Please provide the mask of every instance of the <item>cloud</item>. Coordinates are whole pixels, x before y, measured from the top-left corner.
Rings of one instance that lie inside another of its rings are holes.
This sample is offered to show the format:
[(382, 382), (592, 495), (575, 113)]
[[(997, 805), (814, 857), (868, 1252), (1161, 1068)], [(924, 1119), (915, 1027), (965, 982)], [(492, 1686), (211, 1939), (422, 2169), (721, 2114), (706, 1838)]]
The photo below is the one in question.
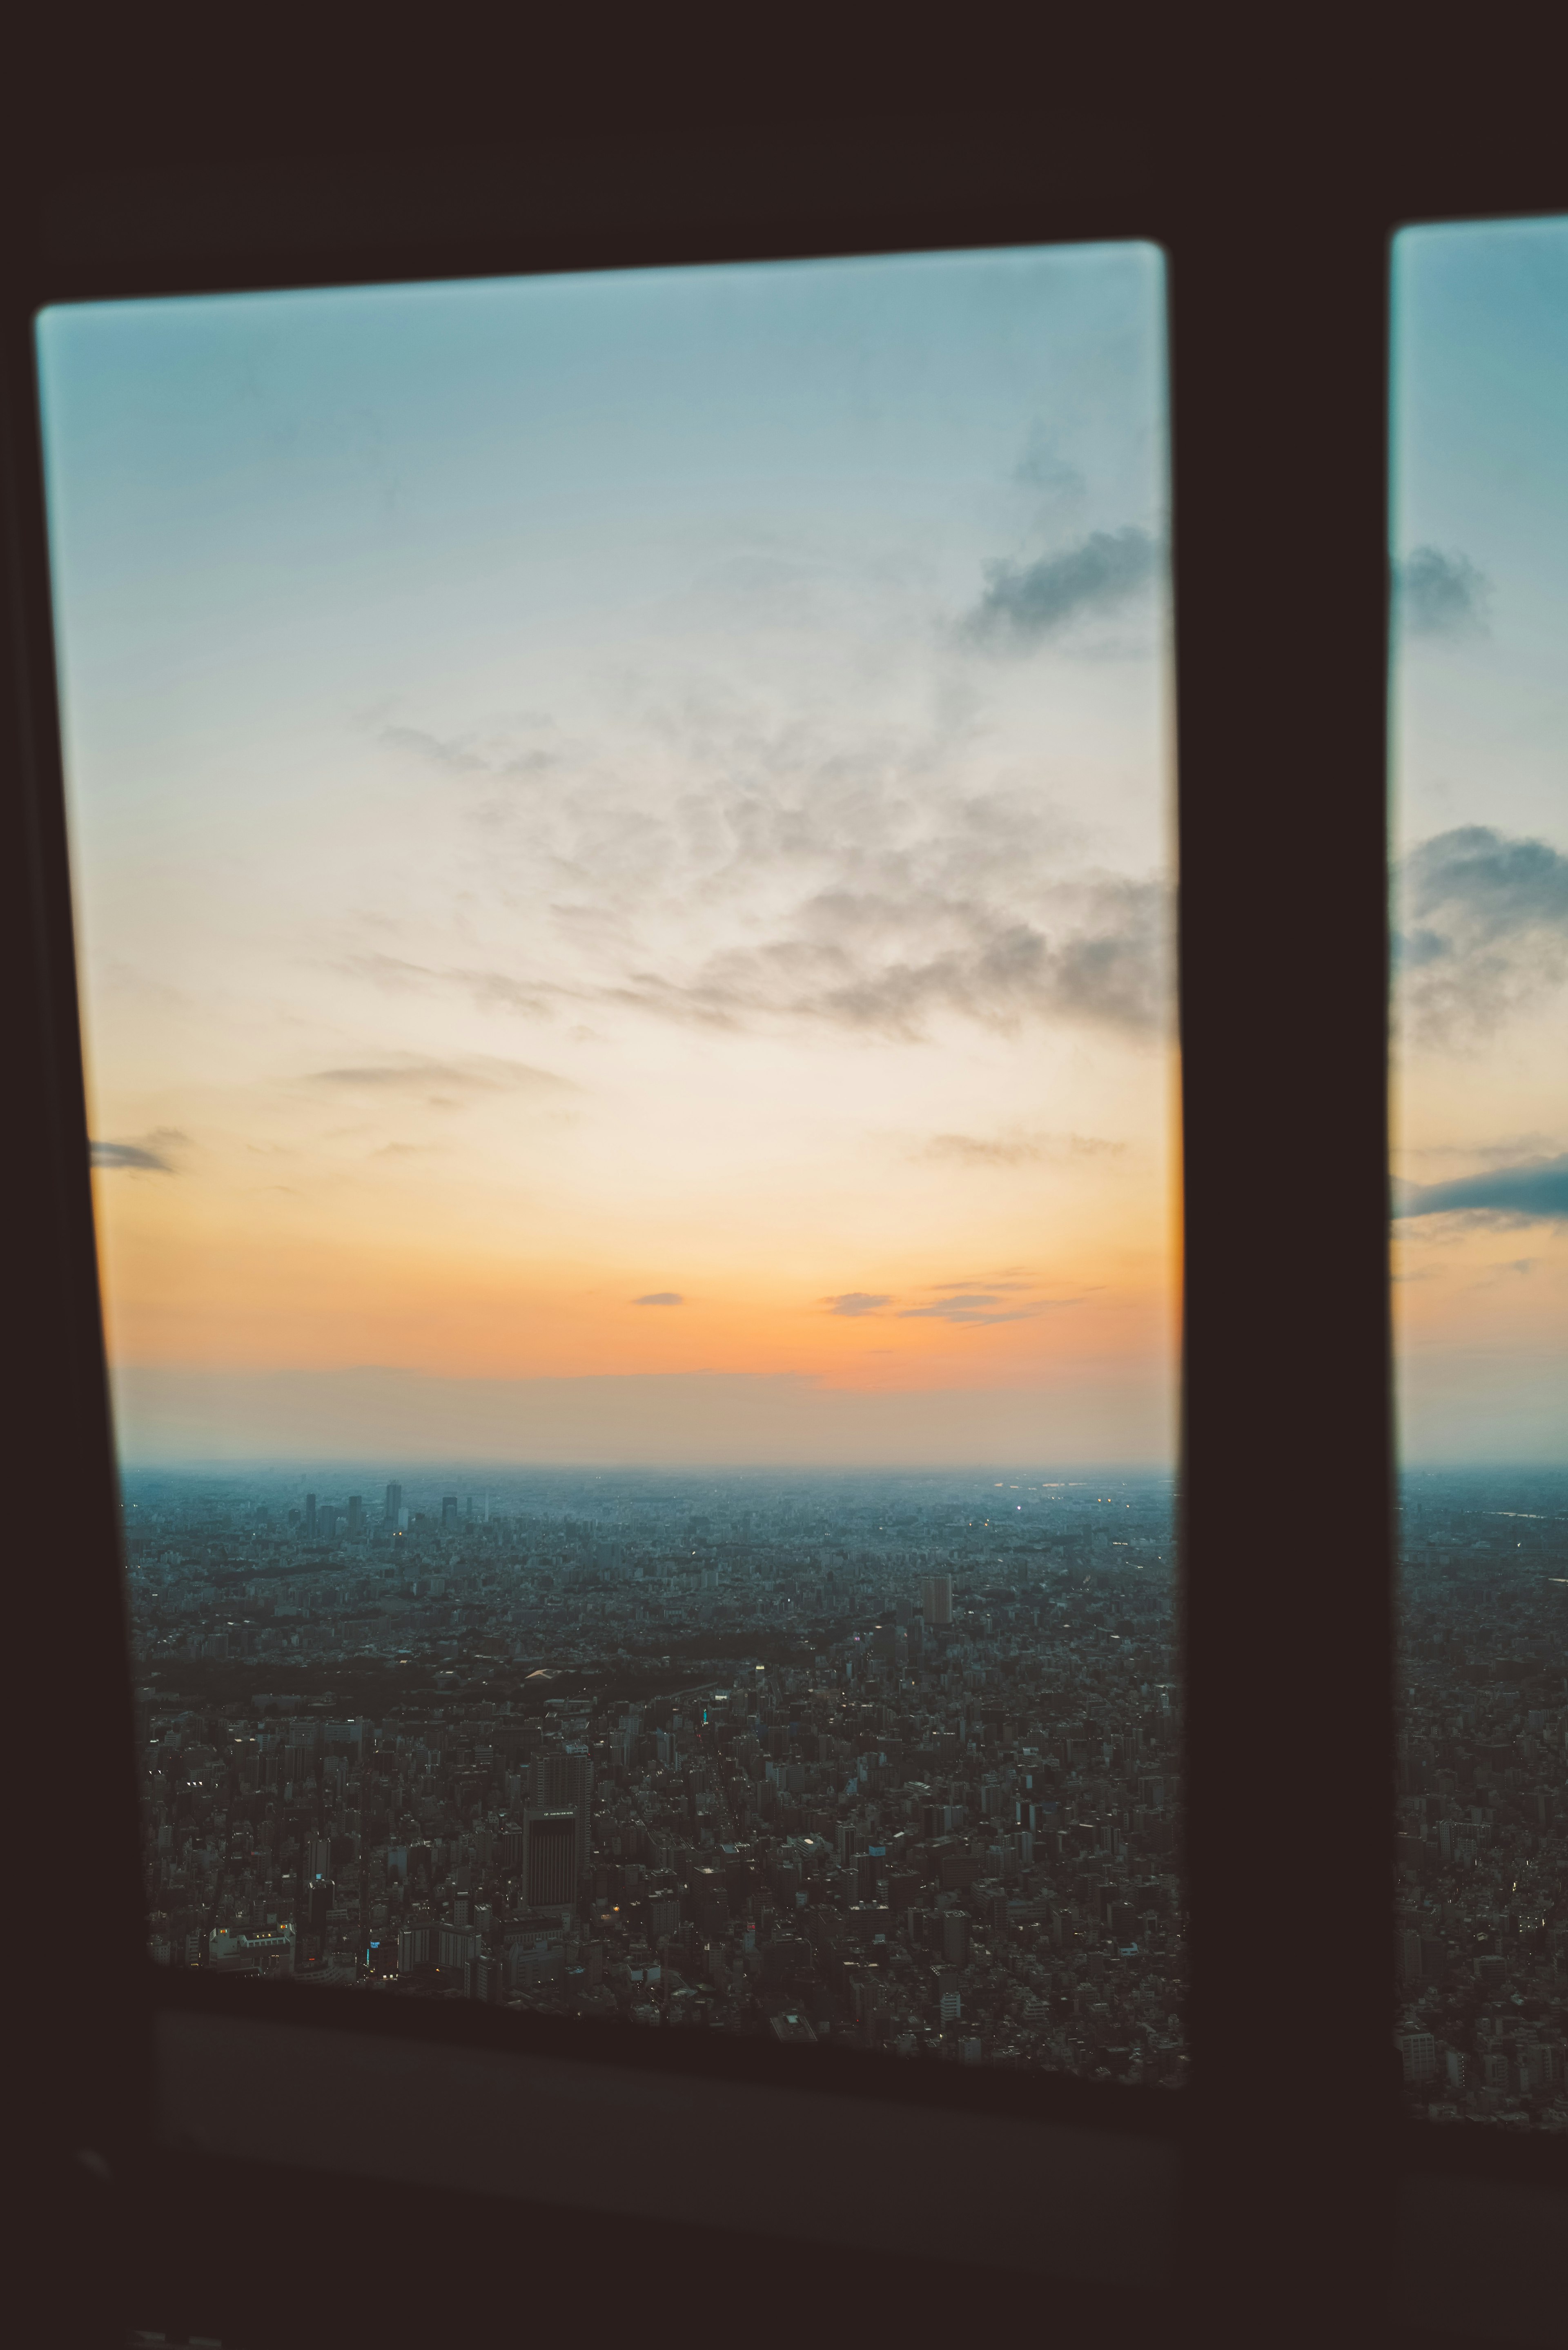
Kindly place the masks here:
[[(933, 1318), (956, 1326), (987, 1326), (1033, 1317), (1040, 1312), (1045, 1301), (1006, 1305), (1001, 1289), (992, 1291), (968, 1292), (946, 1295), (920, 1306), (902, 1309), (900, 1318)], [(1005, 1284), (1006, 1289), (1015, 1289), (1019, 1284)], [(1071, 1302), (1058, 1299), (1055, 1304)]]
[(984, 566), (985, 588), (977, 604), (961, 623), (961, 635), (971, 643), (990, 650), (1023, 651), (1061, 631), (1083, 614), (1113, 610), (1151, 584), (1156, 576), (1159, 555), (1156, 540), (1146, 531), (1130, 525), (1113, 533), (1095, 532), (1076, 546), (1023, 564), (1003, 559)]
[(1074, 1134), (1066, 1136), (1017, 1129), (997, 1137), (976, 1137), (955, 1132), (933, 1136), (916, 1155), (927, 1160), (976, 1166), (1010, 1167), (1035, 1163), (1060, 1163), (1068, 1158), (1116, 1156), (1126, 1150), (1126, 1144), (1095, 1137)]
[(1032, 428), (1023, 453), (1013, 469), (1012, 478), (1023, 486), (1061, 497), (1081, 496), (1086, 485), (1082, 470), (1060, 457), (1054, 437), (1038, 422)]
[(342, 967), (388, 992), (405, 992), (429, 994), (449, 987), (467, 993), (481, 1009), (510, 1010), (538, 1017), (547, 1016), (566, 992), (551, 983), (524, 981), (499, 970), (462, 966), (431, 966), (378, 952), (349, 958)]
[(537, 748), (520, 750), (509, 740), (477, 744), (470, 738), (447, 739), (411, 726), (391, 726), (382, 729), (380, 739), (392, 746), (413, 754), (426, 764), (451, 775), (484, 775), (499, 779), (539, 774), (556, 764), (556, 754)]
[(692, 696), (674, 703), (629, 701), (615, 720), (628, 741), (583, 756), (551, 793), (485, 837), (483, 897), (493, 899), (493, 945), (452, 960), (369, 952), (347, 965), (385, 992), (463, 993), (484, 1011), (582, 1021), (618, 1011), (723, 1032), (819, 1024), (915, 1042), (943, 1016), (1006, 1031), (1040, 1020), (1085, 1024), (1144, 1040), (1164, 1031), (1171, 1010), (1169, 892), (1160, 879), (1096, 870), (1084, 862), (1090, 835), (1035, 769), (998, 771), (984, 710), (971, 694), (923, 727), (791, 716)]
[(659, 1306), (663, 1307), (679, 1306), (684, 1303), (684, 1296), (679, 1293), (666, 1291), (645, 1294), (630, 1302), (639, 1306)]
[(1462, 553), (1447, 554), (1429, 545), (1413, 549), (1397, 571), (1397, 609), (1402, 627), (1409, 635), (1453, 637), (1485, 633), (1491, 583)]
[(400, 726), (384, 728), (381, 738), (389, 743), (415, 753), (428, 763), (454, 773), (484, 772), (487, 763), (476, 754), (416, 728)]
[(428, 1092), (434, 1086), (451, 1093), (470, 1094), (524, 1089), (576, 1091), (570, 1081), (526, 1064), (487, 1056), (472, 1056), (462, 1061), (441, 1061), (409, 1055), (379, 1063), (334, 1067), (309, 1073), (308, 1083), (350, 1090)]
[(890, 1295), (885, 1294), (849, 1292), (824, 1298), (821, 1302), (836, 1315), (855, 1318), (875, 1314), (887, 1307), (891, 1302)]
[(1490, 827), (1470, 825), (1436, 837), (1409, 852), (1397, 879), (1402, 931), (1395, 941), (1400, 1014), (1416, 1035), (1426, 1041), (1450, 1045), (1481, 1040), (1509, 1016), (1568, 976), (1568, 859), (1542, 840), (1504, 835)]
[(927, 896), (905, 899), (845, 890), (824, 891), (797, 908), (792, 933), (754, 948), (731, 948), (712, 957), (688, 981), (642, 971), (605, 993), (612, 1001), (695, 1024), (732, 1029), (767, 1016), (876, 1033), (896, 1040), (919, 1041), (937, 1015), (954, 1015), (1007, 1032), (1032, 1019), (1059, 1017), (1147, 1038), (1162, 1029), (1169, 1011), (1168, 898), (1159, 885), (1104, 878), (1060, 896), (1064, 932), (1054, 935), (1030, 920), (1012, 919), (982, 903)]
[(102, 1169), (124, 1169), (169, 1173), (174, 1171), (171, 1161), (157, 1151), (140, 1145), (105, 1141), (90, 1141), (89, 1146), (90, 1165)]
[(1040, 1161), (1046, 1154), (1046, 1137), (1022, 1134), (1009, 1139), (986, 1139), (949, 1132), (933, 1137), (919, 1155), (938, 1163), (947, 1161), (968, 1165), (1012, 1166)]
[(1517, 1222), (1568, 1219), (1568, 1153), (1556, 1158), (1495, 1169), (1436, 1185), (1397, 1184), (1392, 1212), (1398, 1219), (1463, 1212)]

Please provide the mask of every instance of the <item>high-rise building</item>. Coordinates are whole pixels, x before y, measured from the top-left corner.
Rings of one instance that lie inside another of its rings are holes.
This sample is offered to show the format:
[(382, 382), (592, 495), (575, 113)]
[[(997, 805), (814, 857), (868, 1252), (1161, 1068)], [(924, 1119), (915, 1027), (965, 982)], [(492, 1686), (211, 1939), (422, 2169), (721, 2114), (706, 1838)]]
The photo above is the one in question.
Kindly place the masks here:
[(432, 1942), (436, 1929), (431, 1922), (415, 1922), (401, 1927), (399, 1937), (399, 1971), (403, 1974), (430, 1962), (432, 1953)]
[(572, 1810), (531, 1811), (524, 1823), (524, 1896), (530, 1908), (566, 1908), (576, 1903), (578, 1845), (576, 1815)]
[(952, 1583), (950, 1575), (927, 1575), (921, 1579), (921, 1611), (924, 1623), (933, 1627), (949, 1626), (951, 1622)]
[(402, 1506), (402, 1489), (400, 1483), (390, 1482), (387, 1485), (384, 1513), (384, 1521), (395, 1527), (398, 1523)]
[(348, 1504), (347, 1529), (350, 1538), (357, 1537), (362, 1533), (364, 1517), (362, 1497), (358, 1495), (350, 1495)]
[(588, 1866), (591, 1857), (592, 1760), (582, 1747), (547, 1747), (540, 1752), (532, 1770), (533, 1795), (535, 1807), (542, 1811), (572, 1810), (577, 1825), (576, 1849), (578, 1868)]
[(442, 1972), (462, 1972), (481, 1952), (482, 1938), (477, 1929), (466, 1924), (455, 1922), (441, 1922), (438, 1929), (438, 1963)]
[(1413, 2032), (1400, 2035), (1399, 2045), (1404, 2078), (1407, 2085), (1415, 2085), (1434, 2078), (1438, 2072), (1438, 2055), (1434, 2035), (1428, 2033)]
[(305, 1502), (304, 1531), (306, 1539), (314, 1538), (317, 1533), (317, 1501), (315, 1493), (307, 1493)]
[(459, 1522), (459, 1506), (456, 1495), (444, 1495), (441, 1502), (441, 1521), (443, 1530), (456, 1528)]

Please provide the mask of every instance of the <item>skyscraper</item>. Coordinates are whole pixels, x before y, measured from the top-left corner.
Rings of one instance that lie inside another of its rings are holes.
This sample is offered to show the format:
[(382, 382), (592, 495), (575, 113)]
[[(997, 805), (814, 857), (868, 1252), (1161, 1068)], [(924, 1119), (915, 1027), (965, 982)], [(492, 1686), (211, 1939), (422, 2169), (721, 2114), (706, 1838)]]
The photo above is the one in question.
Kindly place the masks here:
[(359, 1536), (363, 1530), (363, 1509), (362, 1497), (356, 1494), (349, 1497), (348, 1504), (348, 1533), (351, 1538)]
[(304, 1533), (306, 1539), (315, 1538), (317, 1527), (317, 1501), (315, 1493), (307, 1493), (305, 1502)]
[(567, 1908), (576, 1902), (578, 1854), (576, 1814), (569, 1810), (541, 1810), (530, 1812), (525, 1819), (524, 1876), (526, 1902), (531, 1908)]
[(927, 1625), (935, 1627), (950, 1625), (952, 1585), (950, 1575), (926, 1575), (921, 1580), (921, 1607), (923, 1620)]
[(576, 1854), (578, 1869), (588, 1866), (591, 1856), (592, 1761), (585, 1749), (576, 1746), (543, 1749), (535, 1764), (533, 1775), (534, 1803), (541, 1812), (571, 1811), (576, 1823)]
[(457, 1496), (449, 1494), (442, 1497), (441, 1505), (441, 1523), (443, 1530), (456, 1528), (460, 1519)]
[(400, 1483), (390, 1482), (387, 1485), (384, 1515), (384, 1522), (395, 1527), (402, 1506), (402, 1489)]

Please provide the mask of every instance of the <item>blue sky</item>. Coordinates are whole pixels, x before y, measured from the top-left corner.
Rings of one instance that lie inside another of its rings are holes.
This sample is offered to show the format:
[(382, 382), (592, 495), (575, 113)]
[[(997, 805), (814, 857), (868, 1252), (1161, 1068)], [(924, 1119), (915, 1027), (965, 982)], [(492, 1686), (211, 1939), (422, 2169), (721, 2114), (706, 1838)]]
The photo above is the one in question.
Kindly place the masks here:
[(1412, 1461), (1563, 1458), (1568, 1451), (1568, 222), (1550, 221), (1417, 229), (1397, 240), (1394, 276), (1394, 544), (1404, 583), (1395, 673), (1393, 824), (1401, 956), (1396, 996), (1397, 1313), (1404, 1440)]
[[(637, 1380), (793, 1380), (791, 1415), (737, 1406), (737, 1425), (799, 1423), (791, 1457), (888, 1458), (888, 1395), (908, 1394), (913, 1453), (944, 1423), (967, 1459), (1036, 1428), (1039, 1458), (1168, 1460), (1172, 1425), (1170, 845), (1162, 276), (1158, 254), (1126, 246), (111, 306), (51, 312), (39, 337), (105, 1277), (124, 1436), (141, 1455), (269, 1447), (267, 1396), (296, 1373), (322, 1445), (359, 1424), (357, 1379), (435, 1404), (440, 1382), (490, 1380), (522, 1428), (541, 1379), (560, 1385), (556, 1449), (637, 1445)], [(718, 1420), (705, 1387), (661, 1389), (659, 1456), (704, 1457)]]

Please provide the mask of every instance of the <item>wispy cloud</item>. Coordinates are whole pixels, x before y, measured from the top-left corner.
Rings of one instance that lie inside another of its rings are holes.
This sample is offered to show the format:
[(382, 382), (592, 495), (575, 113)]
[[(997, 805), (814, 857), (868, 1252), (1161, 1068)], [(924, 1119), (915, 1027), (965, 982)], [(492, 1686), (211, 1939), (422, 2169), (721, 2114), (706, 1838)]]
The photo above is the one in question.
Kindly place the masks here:
[(1160, 549), (1148, 532), (1130, 525), (1113, 533), (1095, 532), (1076, 546), (1024, 564), (1004, 559), (985, 566), (985, 589), (961, 625), (961, 636), (973, 645), (992, 651), (1023, 652), (1057, 635), (1083, 615), (1114, 610), (1147, 588), (1156, 577)]
[(380, 739), (390, 746), (416, 756), (421, 763), (454, 775), (490, 776), (498, 780), (538, 775), (556, 765), (557, 754), (536, 745), (523, 747), (512, 742), (462, 737), (442, 737), (412, 726), (389, 726), (382, 729)]
[(1402, 931), (1396, 943), (1401, 1011), (1415, 1035), (1428, 1043), (1460, 1045), (1484, 1041), (1510, 1014), (1558, 985), (1568, 973), (1568, 859), (1544, 840), (1503, 835), (1491, 827), (1469, 825), (1436, 837), (1414, 849), (1403, 862), (1398, 890)]
[(948, 1132), (932, 1137), (917, 1155), (934, 1162), (984, 1167), (1011, 1167), (1038, 1163), (1057, 1163), (1073, 1158), (1118, 1156), (1126, 1149), (1126, 1144), (1095, 1137), (1013, 1130), (999, 1136), (981, 1137)]
[(1064, 1018), (1145, 1038), (1161, 1030), (1168, 1013), (1168, 911), (1165, 893), (1157, 885), (1105, 879), (1080, 889), (1057, 933), (983, 904), (927, 897), (915, 901), (844, 890), (825, 891), (798, 907), (789, 933), (757, 947), (726, 949), (685, 979), (652, 971), (636, 972), (601, 996), (670, 1018), (727, 1028), (777, 1019), (877, 1033), (894, 1040), (918, 1041), (942, 1014), (1007, 1032), (1032, 1019)]
[(854, 1291), (826, 1297), (820, 1302), (834, 1315), (850, 1318), (858, 1318), (876, 1314), (888, 1306), (892, 1302), (890, 1295)]
[(900, 1318), (929, 1318), (958, 1326), (988, 1326), (1033, 1317), (1042, 1311), (1046, 1301), (1010, 1302), (1002, 1289), (990, 1291), (961, 1292), (942, 1296), (924, 1305), (901, 1309)]
[(471, 1095), (518, 1090), (576, 1091), (569, 1080), (529, 1065), (492, 1056), (471, 1056), (449, 1061), (409, 1055), (390, 1057), (385, 1061), (332, 1067), (309, 1073), (308, 1083), (348, 1091), (431, 1093), (433, 1087), (447, 1095)]
[(1024, 487), (1055, 497), (1075, 497), (1082, 495), (1086, 485), (1082, 469), (1061, 457), (1055, 438), (1037, 422), (1031, 430), (1023, 452), (1013, 469), (1013, 479)]
[[(777, 715), (692, 697), (670, 707), (651, 700), (624, 712), (625, 755), (578, 748), (546, 795), (501, 818), (488, 799), (482, 890), (507, 910), (486, 951), (428, 959), (370, 948), (346, 965), (385, 993), (462, 993), (482, 1009), (542, 1018), (619, 1010), (717, 1031), (813, 1024), (915, 1042), (946, 1018), (1009, 1032), (1026, 1023), (1074, 1023), (1146, 1040), (1165, 1029), (1170, 999), (1170, 893), (1157, 878), (1108, 872), (1086, 861), (1089, 835), (1044, 791), (987, 776), (987, 735), (971, 697), (924, 728)], [(458, 777), (474, 775), (462, 739), (452, 745)]]
[(1395, 1189), (1393, 1214), (1400, 1219), (1460, 1213), (1512, 1223), (1568, 1219), (1568, 1155), (1512, 1166), (1490, 1168), (1479, 1173), (1436, 1185), (1398, 1184)]
[(89, 1143), (89, 1159), (93, 1167), (106, 1170), (117, 1169), (172, 1173), (174, 1170), (169, 1159), (158, 1151), (141, 1145), (94, 1140)]
[(1404, 630), (1412, 635), (1452, 638), (1485, 633), (1491, 583), (1462, 552), (1446, 553), (1429, 545), (1413, 549), (1399, 567), (1397, 577), (1398, 615)]
[(684, 1302), (683, 1294), (669, 1291), (661, 1291), (643, 1295), (631, 1301), (635, 1305), (643, 1306), (671, 1307), (681, 1305)]

